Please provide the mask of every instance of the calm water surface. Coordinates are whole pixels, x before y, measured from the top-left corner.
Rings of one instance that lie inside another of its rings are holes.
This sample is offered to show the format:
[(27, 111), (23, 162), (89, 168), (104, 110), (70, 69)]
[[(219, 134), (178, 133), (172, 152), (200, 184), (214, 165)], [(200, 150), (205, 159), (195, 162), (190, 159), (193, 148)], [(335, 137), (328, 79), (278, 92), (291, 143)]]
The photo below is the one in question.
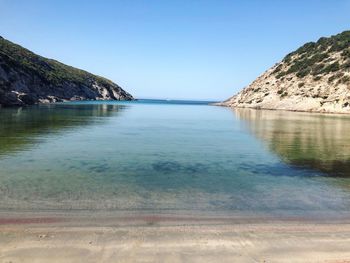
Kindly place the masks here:
[(85, 102), (38, 106), (16, 109), (0, 109), (0, 211), (86, 210), (174, 212), (179, 211), (237, 214), (248, 213), (293, 216), (321, 215), (331, 217), (350, 213), (350, 116), (345, 116), (239, 109), (234, 110), (202, 104), (149, 101), (132, 102)]

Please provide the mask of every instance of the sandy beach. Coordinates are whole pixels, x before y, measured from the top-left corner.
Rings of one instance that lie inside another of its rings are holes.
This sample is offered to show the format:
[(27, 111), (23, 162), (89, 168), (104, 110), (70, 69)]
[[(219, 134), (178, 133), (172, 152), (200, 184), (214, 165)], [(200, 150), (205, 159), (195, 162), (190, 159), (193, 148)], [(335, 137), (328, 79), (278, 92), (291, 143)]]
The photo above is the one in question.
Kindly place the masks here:
[(219, 217), (167, 216), (163, 215), (121, 216), (91, 217), (85, 218), (77, 216), (57, 215), (53, 217), (45, 217), (41, 214), (36, 215), (2, 214), (0, 221), (0, 262), (8, 263), (29, 262), (182, 262), (350, 262), (350, 222), (342, 221), (327, 222), (295, 219), (284, 220)]

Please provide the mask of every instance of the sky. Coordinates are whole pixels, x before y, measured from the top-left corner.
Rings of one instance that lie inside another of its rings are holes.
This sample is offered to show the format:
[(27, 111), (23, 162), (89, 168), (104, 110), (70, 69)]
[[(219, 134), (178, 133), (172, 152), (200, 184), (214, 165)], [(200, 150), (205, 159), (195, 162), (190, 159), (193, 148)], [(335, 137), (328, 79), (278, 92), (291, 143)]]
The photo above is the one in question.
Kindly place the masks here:
[(177, 99), (222, 100), (232, 96), (270, 67), (279, 61), (287, 54), (307, 42), (314, 41), (323, 36), (330, 36), (350, 29), (350, 0), (221, 0), (101, 0), (0, 0), (0, 35), (9, 40), (23, 46), (40, 55), (58, 60), (64, 63), (110, 79), (118, 84), (137, 98), (162, 98)]

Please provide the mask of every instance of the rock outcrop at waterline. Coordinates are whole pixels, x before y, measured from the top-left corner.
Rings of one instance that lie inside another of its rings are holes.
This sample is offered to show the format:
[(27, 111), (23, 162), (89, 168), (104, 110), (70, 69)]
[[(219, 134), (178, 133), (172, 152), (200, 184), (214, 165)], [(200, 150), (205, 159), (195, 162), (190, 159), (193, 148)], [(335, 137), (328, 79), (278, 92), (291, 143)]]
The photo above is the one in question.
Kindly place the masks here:
[(116, 84), (109, 80), (70, 66), (65, 65), (57, 61), (39, 56), (28, 50), (5, 39), (0, 36), (0, 106), (19, 106), (40, 103), (44, 103), (75, 100), (132, 100), (133, 97)]
[(225, 101), (219, 104), (224, 106), (263, 109), (274, 109), (298, 111), (323, 112), (336, 113), (350, 113), (350, 31), (346, 31), (337, 35), (328, 38), (324, 37), (320, 38), (317, 42), (311, 42), (304, 45), (295, 51), (289, 54), (280, 62), (268, 70), (240, 92), (236, 95)]

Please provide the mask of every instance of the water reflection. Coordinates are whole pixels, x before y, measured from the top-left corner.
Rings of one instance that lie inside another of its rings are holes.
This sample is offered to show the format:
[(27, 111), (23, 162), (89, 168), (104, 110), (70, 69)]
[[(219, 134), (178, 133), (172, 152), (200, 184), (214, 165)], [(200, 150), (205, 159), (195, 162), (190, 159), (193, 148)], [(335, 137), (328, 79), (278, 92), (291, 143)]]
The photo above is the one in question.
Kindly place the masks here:
[(44, 105), (20, 108), (6, 108), (0, 109), (0, 157), (8, 154), (30, 148), (36, 143), (40, 142), (40, 138), (51, 134), (78, 128), (98, 122), (105, 121), (104, 117), (115, 116), (125, 109), (126, 105), (106, 104), (98, 104), (62, 104)]
[(350, 177), (350, 136), (349, 132), (350, 126), (350, 117), (345, 115), (328, 115), (279, 111), (244, 109), (233, 109), (236, 117), (243, 121), (243, 125), (258, 138), (268, 145), (269, 149), (280, 157), (285, 162), (291, 165), (314, 169), (322, 172), (329, 176), (340, 177)]

